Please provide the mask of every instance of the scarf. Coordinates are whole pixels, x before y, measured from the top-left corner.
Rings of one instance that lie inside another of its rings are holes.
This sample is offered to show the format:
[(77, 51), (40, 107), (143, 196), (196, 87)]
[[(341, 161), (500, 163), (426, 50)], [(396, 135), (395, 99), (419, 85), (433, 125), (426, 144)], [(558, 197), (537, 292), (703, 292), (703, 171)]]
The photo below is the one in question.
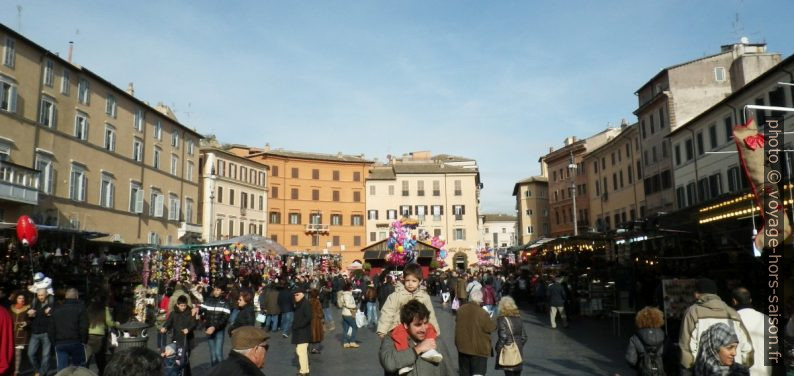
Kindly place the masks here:
[(723, 365), (719, 358), (719, 349), (733, 343), (738, 343), (738, 337), (733, 329), (728, 325), (724, 323), (716, 323), (708, 328), (701, 336), (699, 342), (699, 349), (695, 365), (695, 374), (705, 376), (718, 375), (723, 375), (727, 373), (729, 366)]
[[(401, 351), (408, 349), (410, 346), (409, 338), (409, 334), (407, 330), (402, 324), (398, 325), (391, 331), (390, 336), (394, 342), (396, 350)], [(426, 338), (433, 339), (437, 338), (437, 332), (432, 324), (428, 323), (426, 331)]]

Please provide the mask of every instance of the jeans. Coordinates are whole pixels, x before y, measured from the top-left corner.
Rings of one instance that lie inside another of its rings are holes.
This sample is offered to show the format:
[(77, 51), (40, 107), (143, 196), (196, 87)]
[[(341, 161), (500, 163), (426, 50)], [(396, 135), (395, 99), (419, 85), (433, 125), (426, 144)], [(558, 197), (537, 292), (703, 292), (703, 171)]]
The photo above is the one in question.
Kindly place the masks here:
[(368, 325), (375, 326), (377, 326), (378, 322), (378, 307), (377, 302), (367, 302), (366, 306), (367, 310)]
[(293, 316), (294, 312), (283, 312), (282, 315), (282, 333), (285, 335), (289, 335), (291, 331), (292, 322), (293, 320)]
[[(47, 375), (50, 365), (51, 352), (52, 350), (50, 341), (47, 333), (42, 333), (38, 334), (32, 334), (29, 342), (28, 355), (31, 365), (40, 375)], [(36, 356), (40, 346), (41, 348), (41, 363), (36, 361)]]
[(223, 347), (225, 338), (225, 334), (223, 330), (217, 330), (207, 337), (207, 342), (209, 346), (210, 358), (210, 363), (212, 367), (223, 361)]
[(485, 375), (487, 367), (487, 358), (485, 357), (478, 356), (461, 353), (458, 354), (459, 372), (459, 376), (466, 376)]
[(550, 320), (551, 326), (552, 328), (556, 328), (556, 314), (558, 311), (563, 322), (563, 325), (567, 327), (567, 320), (564, 307), (562, 306), (557, 307), (553, 306), (552, 306), (550, 310)]
[(326, 323), (333, 323), (333, 318), (330, 307), (323, 309), (324, 317)]
[(278, 323), (279, 315), (277, 314), (269, 314), (266, 316), (266, 320), (264, 326), (267, 329), (272, 332), (276, 331), (278, 328)]
[(71, 343), (69, 344), (56, 345), (55, 349), (57, 366), (57, 370), (60, 371), (71, 365), (81, 367), (86, 367), (86, 351), (85, 346), (81, 343)]
[[(354, 316), (347, 316), (343, 315), (342, 318), (343, 329), (344, 339), (344, 343), (348, 343), (355, 342), (356, 335), (357, 331), (357, 327)], [(348, 335), (349, 328), (352, 328), (352, 334)]]

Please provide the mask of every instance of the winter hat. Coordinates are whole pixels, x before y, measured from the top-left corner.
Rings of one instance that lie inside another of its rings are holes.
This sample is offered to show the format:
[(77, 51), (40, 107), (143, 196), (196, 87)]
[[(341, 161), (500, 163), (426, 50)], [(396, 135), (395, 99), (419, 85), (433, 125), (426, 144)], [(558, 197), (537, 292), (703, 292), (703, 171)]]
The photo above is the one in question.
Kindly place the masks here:
[(232, 348), (235, 350), (245, 350), (253, 348), (263, 343), (269, 338), (269, 334), (264, 329), (252, 326), (242, 326), (232, 331)]
[(45, 277), (45, 275), (41, 272), (36, 272), (34, 276), (34, 280), (35, 282), (39, 282), (43, 280)]
[(165, 347), (164, 353), (167, 355), (165, 356), (169, 356), (176, 353), (176, 346), (173, 342)]
[(701, 278), (696, 283), (696, 292), (704, 294), (717, 294), (718, 291), (716, 283), (712, 280), (707, 278)]

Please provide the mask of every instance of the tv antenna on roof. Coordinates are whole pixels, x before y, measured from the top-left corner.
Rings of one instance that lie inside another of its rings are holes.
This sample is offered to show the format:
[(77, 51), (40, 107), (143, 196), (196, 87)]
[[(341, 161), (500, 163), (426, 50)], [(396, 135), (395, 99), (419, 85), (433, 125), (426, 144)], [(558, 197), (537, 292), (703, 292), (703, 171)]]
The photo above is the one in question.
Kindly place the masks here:
[(23, 9), (21, 5), (17, 5), (17, 9), (18, 13), (17, 18), (17, 30), (21, 35), (22, 31), (22, 9)]

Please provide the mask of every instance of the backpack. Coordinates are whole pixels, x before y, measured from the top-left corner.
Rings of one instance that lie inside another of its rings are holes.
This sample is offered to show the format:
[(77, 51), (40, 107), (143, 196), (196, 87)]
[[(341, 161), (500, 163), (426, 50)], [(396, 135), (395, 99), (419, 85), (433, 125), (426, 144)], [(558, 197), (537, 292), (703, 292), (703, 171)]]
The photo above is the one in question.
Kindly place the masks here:
[(648, 347), (640, 355), (638, 363), (639, 374), (643, 376), (664, 376), (665, 372), (663, 366), (663, 358), (658, 354), (658, 350), (654, 347)]

